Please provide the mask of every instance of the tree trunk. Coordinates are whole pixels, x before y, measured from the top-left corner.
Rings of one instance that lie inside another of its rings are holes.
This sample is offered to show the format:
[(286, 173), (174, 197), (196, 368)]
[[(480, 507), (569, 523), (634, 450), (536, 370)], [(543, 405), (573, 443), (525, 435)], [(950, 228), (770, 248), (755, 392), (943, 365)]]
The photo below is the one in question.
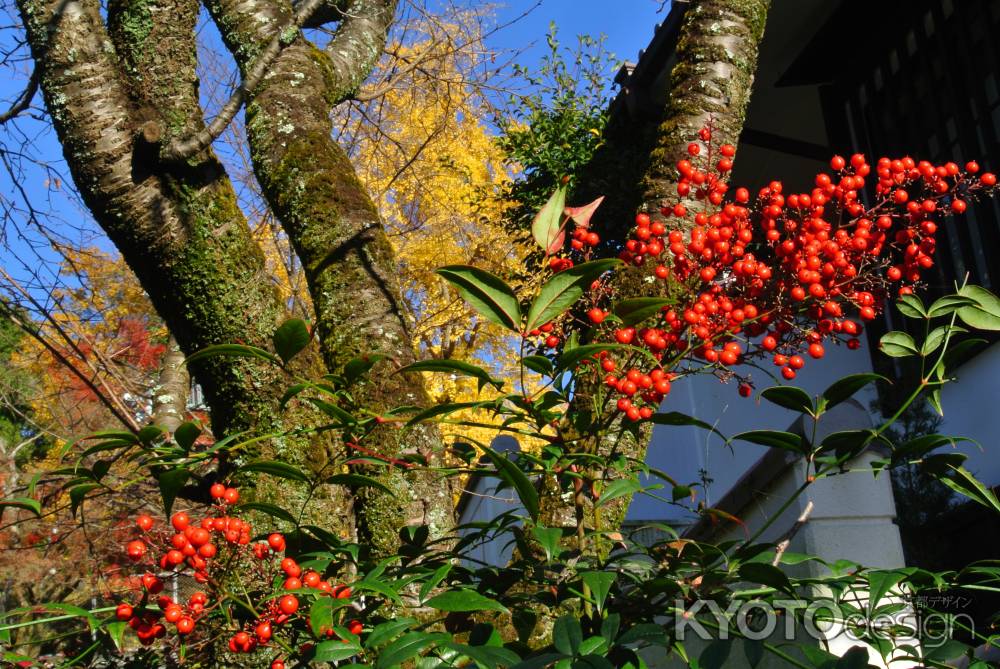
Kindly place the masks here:
[(170, 335), (162, 361), (157, 385), (154, 389), (153, 404), (153, 423), (169, 433), (173, 433), (183, 422), (190, 384), (190, 377), (183, 363), (185, 357), (174, 337)]
[[(97, 0), (19, 0), (19, 5), (27, 30), (46, 104), (75, 182), (90, 211), (120, 251), (187, 355), (210, 345), (237, 342), (268, 348), (272, 332), (286, 318), (286, 311), (235, 196), (231, 182), (210, 148), (183, 162), (165, 164), (158, 159), (158, 146), (204, 127), (197, 91), (195, 29), (199, 6), (195, 0), (118, 0), (109, 4), (107, 30)], [(206, 394), (216, 436), (244, 430), (277, 431), (291, 421), (283, 417), (277, 405), (289, 381), (276, 367), (253, 359), (226, 356), (199, 362), (193, 370)], [(321, 469), (328, 460), (323, 441), (273, 440), (240, 457), (264, 456)], [(325, 525), (345, 536), (352, 532), (349, 497), (342, 491), (332, 491), (330, 499), (313, 504)], [(298, 364), (315, 377), (324, 371), (319, 359), (309, 360), (306, 354)], [(258, 497), (279, 495), (279, 489), (260, 488)]]
[[(395, 0), (356, 0), (350, 4), (331, 44), (322, 51), (301, 36), (282, 50), (262, 84), (248, 96), (246, 126), (255, 172), (269, 203), (289, 237), (304, 268), (315, 311), (317, 330), (327, 368), (335, 372), (353, 358), (369, 354), (386, 355), (392, 362), (378, 365), (356, 396), (361, 405), (378, 412), (403, 404), (427, 404), (428, 398), (419, 376), (393, 374), (394, 366), (413, 362), (414, 354), (397, 276), (396, 262), (376, 208), (356, 174), (344, 150), (332, 139), (331, 108), (354, 92), (380, 56), (395, 7)], [(391, 554), (398, 544), (397, 533), (401, 525), (427, 525), (433, 538), (447, 533), (454, 525), (453, 500), (439, 475), (422, 470), (413, 473), (390, 468), (379, 476), (394, 493), (390, 495), (370, 488), (357, 492), (358, 529), (376, 553)], [(273, 35), (274, 25), (289, 21), (282, 8), (268, 2), (216, 0), (208, 5), (244, 74), (254, 66), (254, 56)], [(415, 453), (438, 465), (443, 451), (438, 431), (424, 427), (402, 431), (386, 425), (365, 441), (366, 447), (388, 458)], [(234, 49), (238, 43), (252, 48)]]
[[(643, 211), (661, 219), (660, 208), (665, 203), (676, 203), (676, 162), (687, 155), (687, 146), (711, 120), (714, 144), (728, 143), (737, 145), (747, 112), (770, 0), (694, 0), (686, 10), (676, 48), (677, 63), (671, 72), (666, 106), (659, 110), (640, 110), (633, 118), (623, 106), (618, 117), (610, 120), (605, 144), (584, 173), (578, 199), (586, 202), (600, 194), (606, 196), (596, 220), (605, 236), (620, 239), (630, 230), (635, 212)], [(542, 516), (549, 525), (565, 527), (576, 523), (577, 511), (573, 495), (561, 494), (555, 480), (546, 480), (541, 503)], [(646, 422), (635, 432), (601, 440), (591, 447), (604, 457), (617, 452), (643, 462), (653, 428)], [(631, 496), (623, 496), (595, 511), (589, 501), (578, 497), (587, 528), (605, 530), (621, 527)], [(649, 295), (651, 289), (662, 290), (661, 282), (649, 283), (642, 280), (646, 272), (633, 267), (620, 271), (616, 277), (618, 294), (633, 296)], [(596, 389), (581, 381), (577, 403), (586, 403)], [(648, 99), (664, 99), (654, 92), (649, 92)]]

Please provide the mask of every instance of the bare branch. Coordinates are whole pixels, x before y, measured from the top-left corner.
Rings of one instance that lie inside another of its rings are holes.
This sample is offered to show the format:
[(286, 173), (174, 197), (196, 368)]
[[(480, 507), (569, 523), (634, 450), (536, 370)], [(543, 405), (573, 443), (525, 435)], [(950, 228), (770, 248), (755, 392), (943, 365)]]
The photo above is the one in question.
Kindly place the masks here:
[(36, 68), (32, 74), (26, 87), (19, 97), (15, 101), (7, 111), (0, 115), (0, 125), (4, 124), (16, 117), (28, 109), (39, 87), (39, 74)]

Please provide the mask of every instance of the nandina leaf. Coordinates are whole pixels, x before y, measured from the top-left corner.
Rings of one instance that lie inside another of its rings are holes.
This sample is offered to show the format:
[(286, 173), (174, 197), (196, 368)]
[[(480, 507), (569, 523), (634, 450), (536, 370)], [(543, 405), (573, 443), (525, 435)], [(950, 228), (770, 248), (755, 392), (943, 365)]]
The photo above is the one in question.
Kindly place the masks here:
[(610, 590), (616, 579), (616, 573), (607, 571), (589, 571), (581, 574), (581, 578), (590, 590), (594, 599), (597, 609), (599, 613), (603, 611), (604, 603)]
[(41, 516), (41, 504), (36, 500), (30, 498), (20, 497), (14, 498), (7, 498), (0, 500), (0, 507), (4, 506), (8, 506), (30, 510), (37, 516)]
[(417, 656), (430, 645), (451, 642), (451, 635), (443, 633), (435, 634), (424, 632), (410, 632), (389, 644), (379, 655), (375, 663), (375, 669), (386, 669), (400, 664)]
[(803, 390), (799, 388), (791, 386), (775, 386), (763, 390), (760, 394), (761, 397), (776, 405), (801, 413), (813, 415), (813, 402), (811, 396)]
[(202, 428), (192, 421), (187, 421), (178, 426), (173, 435), (174, 440), (183, 450), (188, 451), (191, 449), (198, 437), (202, 432)]
[(565, 207), (564, 210), (565, 215), (569, 216), (576, 224), (578, 228), (589, 228), (590, 220), (593, 214), (603, 201), (605, 196), (601, 196), (588, 204), (577, 207)]
[(891, 331), (882, 336), (880, 340), (880, 349), (887, 355), (891, 357), (905, 357), (917, 354), (918, 350), (912, 337), (907, 333), (900, 331)]
[(968, 326), (980, 329), (995, 331), (1000, 330), (1000, 298), (984, 288), (977, 286), (968, 285), (963, 287), (957, 292), (960, 296), (969, 298), (975, 302), (975, 306), (966, 306), (959, 309), (957, 313), (959, 318)]
[(346, 363), (343, 371), (344, 377), (348, 384), (352, 384), (358, 381), (375, 366), (379, 362), (385, 359), (386, 356), (378, 354), (369, 354), (358, 358), (355, 358)]
[(756, 583), (772, 587), (778, 590), (790, 593), (794, 592), (787, 575), (779, 568), (766, 563), (754, 562), (749, 562), (741, 565), (738, 570), (740, 578), (750, 582)]
[(627, 326), (636, 324), (660, 312), (664, 306), (670, 305), (672, 300), (660, 297), (641, 297), (619, 301), (614, 307), (614, 313), (621, 319), (623, 324)]
[(567, 655), (575, 655), (583, 639), (582, 630), (580, 623), (574, 616), (566, 615), (557, 619), (553, 627), (552, 638), (553, 636), (553, 645), (558, 651)]
[(311, 338), (308, 326), (302, 319), (292, 318), (281, 324), (273, 334), (272, 341), (275, 349), (282, 360), (286, 364), (307, 346)]
[(76, 512), (84, 500), (87, 493), (102, 486), (96, 483), (84, 483), (73, 487), (70, 489), (71, 511), (71, 515), (75, 517)]
[(352, 657), (360, 652), (360, 647), (356, 643), (345, 643), (350, 637), (349, 633), (343, 640), (339, 639), (320, 642), (316, 645), (312, 661), (319, 662), (335, 662)]
[(569, 268), (554, 275), (543, 285), (539, 294), (530, 307), (525, 328), (526, 332), (533, 330), (561, 315), (579, 299), (592, 281), (607, 271), (622, 263), (617, 259), (603, 259), (588, 262)]
[(467, 612), (491, 610), (509, 614), (508, 609), (498, 602), (470, 589), (458, 589), (444, 592), (429, 599), (424, 605), (438, 610), (450, 612)]
[(565, 237), (565, 233), (562, 221), (566, 195), (566, 186), (559, 186), (550, 197), (536, 215), (532, 223), (532, 233), (535, 240), (547, 253), (554, 253), (561, 249)]
[(352, 488), (373, 487), (381, 490), (387, 494), (394, 494), (388, 487), (371, 477), (363, 475), (342, 473), (331, 476), (325, 479), (324, 483), (348, 486)]
[(513, 331), (518, 331), (521, 320), (520, 304), (512, 289), (500, 278), (488, 272), (475, 267), (460, 265), (452, 265), (439, 268), (436, 272), (455, 287), (463, 298), (474, 307), (476, 311), (491, 321)]
[(209, 346), (201, 349), (185, 359), (184, 364), (188, 365), (193, 362), (213, 357), (225, 356), (248, 357), (253, 357), (267, 361), (279, 365), (283, 364), (281, 359), (265, 350), (253, 346), (237, 344), (219, 344)]
[(700, 654), (698, 660), (699, 669), (720, 669), (726, 664), (732, 645), (732, 639), (727, 638), (725, 639), (717, 639), (711, 642)]
[(731, 440), (740, 440), (770, 447), (782, 449), (804, 454), (808, 452), (808, 446), (800, 436), (792, 433), (782, 431), (762, 430), (742, 432), (732, 437)]
[(997, 513), (1000, 513), (1000, 502), (994, 492), (976, 479), (968, 470), (960, 466), (948, 465), (951, 471), (949, 475), (938, 479), (953, 490), (973, 500)]
[(829, 409), (845, 401), (851, 397), (863, 387), (877, 380), (888, 381), (886, 377), (873, 373), (860, 373), (846, 376), (831, 384), (822, 394), (822, 408)]
[(157, 475), (158, 484), (163, 503), (165, 514), (169, 516), (175, 499), (178, 493), (186, 482), (191, 473), (185, 468), (176, 468), (165, 471)]
[(494, 378), (485, 370), (478, 366), (463, 361), (450, 359), (432, 359), (413, 363), (399, 369), (397, 373), (408, 372), (441, 372), (464, 376), (473, 377), (478, 380), (478, 390), (482, 390), (485, 385), (489, 384), (500, 390), (504, 383)]
[(675, 411), (670, 412), (656, 413), (649, 420), (655, 424), (675, 426), (689, 426), (696, 427), (710, 431), (715, 434), (724, 439), (726, 438), (721, 432), (709, 424), (691, 416)]

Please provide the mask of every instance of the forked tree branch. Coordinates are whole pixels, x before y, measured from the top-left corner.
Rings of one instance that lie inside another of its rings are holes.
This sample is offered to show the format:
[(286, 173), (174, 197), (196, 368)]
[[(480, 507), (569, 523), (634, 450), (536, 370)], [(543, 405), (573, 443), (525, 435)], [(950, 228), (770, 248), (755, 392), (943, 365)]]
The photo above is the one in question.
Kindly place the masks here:
[(6, 112), (0, 115), (0, 125), (4, 124), (13, 119), (29, 108), (32, 101), (39, 88), (39, 73), (37, 67), (32, 73), (27, 85), (20, 95)]
[(263, 49), (242, 81), (212, 121), (202, 130), (190, 137), (173, 141), (161, 151), (160, 157), (168, 162), (182, 161), (201, 152), (223, 133), (243, 106), (249, 94), (257, 88), (283, 49), (297, 37), (302, 27), (316, 10), (324, 4), (326, 0), (305, 0), (297, 6), (289, 22), (276, 32), (269, 44)]

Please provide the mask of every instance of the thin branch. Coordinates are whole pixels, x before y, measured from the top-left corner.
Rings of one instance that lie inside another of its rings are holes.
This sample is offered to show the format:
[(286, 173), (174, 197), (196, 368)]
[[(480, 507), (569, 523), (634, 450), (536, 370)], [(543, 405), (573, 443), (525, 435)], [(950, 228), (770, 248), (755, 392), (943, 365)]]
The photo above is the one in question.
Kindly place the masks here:
[(278, 30), (270, 42), (257, 58), (253, 66), (216, 116), (204, 129), (189, 138), (173, 140), (161, 153), (161, 158), (168, 161), (182, 161), (204, 150), (223, 133), (243, 106), (247, 97), (261, 82), (283, 49), (297, 37), (303, 25), (318, 8), (324, 4), (324, 0), (305, 0), (298, 7), (288, 23)]
[(804, 509), (796, 521), (792, 526), (785, 534), (782, 540), (777, 544), (775, 556), (772, 562), (772, 566), (777, 566), (780, 562), (783, 555), (787, 550), (794, 536), (808, 520), (811, 515), (814, 508), (813, 500), (809, 500)]
[(32, 74), (25, 89), (7, 111), (0, 115), (0, 125), (4, 124), (16, 117), (29, 108), (32, 100), (37, 92), (40, 78), (37, 67)]

